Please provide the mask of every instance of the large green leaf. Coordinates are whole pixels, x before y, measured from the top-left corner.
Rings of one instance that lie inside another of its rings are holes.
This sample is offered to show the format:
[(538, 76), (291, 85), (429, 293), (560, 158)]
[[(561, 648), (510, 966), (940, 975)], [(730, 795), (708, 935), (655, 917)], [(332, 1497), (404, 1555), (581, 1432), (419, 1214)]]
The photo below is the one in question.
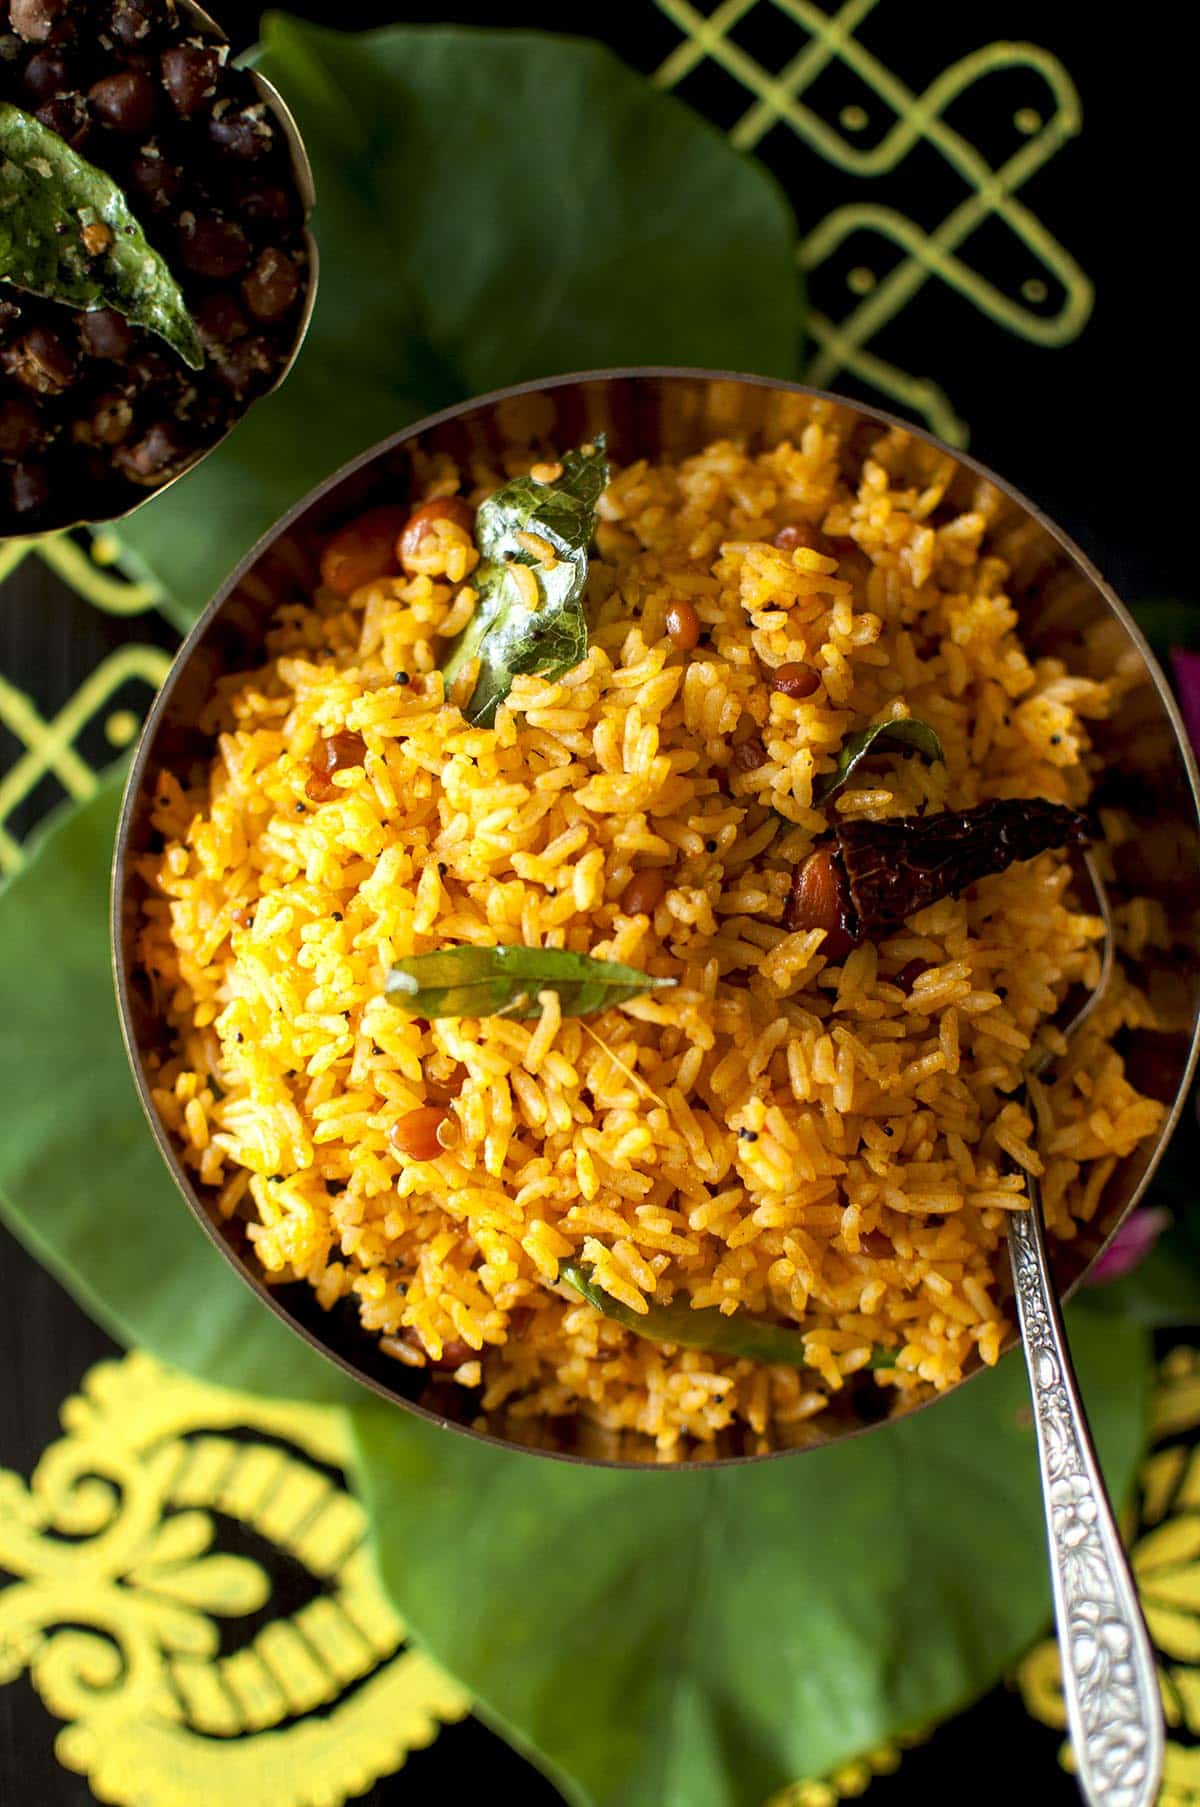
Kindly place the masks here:
[(733, 150), (719, 132), (593, 43), (515, 30), (397, 27), (350, 37), (276, 14), (266, 20), (260, 66), (296, 111), (315, 169), (322, 279), (310, 338), (295, 370), (279, 393), (256, 406), (227, 443), (172, 492), (154, 501), (119, 530), (169, 588), (177, 621), (192, 619), (233, 563), (282, 510), (345, 458), (422, 413), (511, 382), (580, 368), (658, 362), (746, 368), (789, 377), (799, 370), (801, 319), (794, 221), (781, 191), (763, 168)]
[(13, 1231), (111, 1335), (215, 1382), (277, 1395), (333, 1402), (362, 1396), (362, 1390), (309, 1348), (258, 1301), (197, 1226), (164, 1166), (138, 1104), (120, 1037), (108, 955), (107, 882), (121, 783), (116, 772), (106, 777), (93, 801), (58, 814), (20, 872), (0, 892), (0, 1096), (4, 1108), (0, 1142), (0, 1211)]
[[(419, 1640), (473, 1692), (485, 1714), (544, 1765), (572, 1801), (597, 1807), (758, 1807), (787, 1782), (814, 1776), (900, 1732), (946, 1715), (986, 1689), (1043, 1627), (1049, 1612), (1042, 1525), (1024, 1371), (1018, 1356), (932, 1409), (853, 1443), (743, 1469), (652, 1474), (572, 1466), (501, 1452), (442, 1433), (373, 1401), (353, 1410), (358, 1485), (370, 1513), (381, 1576)], [(1147, 1339), (1134, 1326), (1075, 1311), (1071, 1335), (1113, 1493), (1126, 1498), (1141, 1448), (1148, 1388)]]

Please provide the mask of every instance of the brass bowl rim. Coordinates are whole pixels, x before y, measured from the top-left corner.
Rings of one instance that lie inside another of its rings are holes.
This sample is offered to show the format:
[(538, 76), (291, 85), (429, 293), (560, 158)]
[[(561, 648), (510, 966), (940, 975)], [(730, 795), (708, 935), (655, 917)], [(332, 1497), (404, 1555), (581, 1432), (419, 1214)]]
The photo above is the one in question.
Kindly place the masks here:
[[(291, 348), (270, 386), (239, 409), (219, 436), (162, 484), (149, 489), (116, 514), (83, 517), (55, 526), (5, 534), (4, 543), (34, 542), (87, 527), (111, 527), (128, 519), (141, 508), (161, 497), (182, 479), (192, 474), (241, 424), (253, 408), (276, 392), (293, 370), (307, 337), (315, 309), (319, 279), (319, 248), (309, 223), (316, 197), (311, 162), (292, 111), (276, 87), (252, 66), (245, 68), (261, 100), (267, 104), (282, 129), (290, 157), (292, 174), (303, 211), (302, 232), (307, 258), (305, 298), (296, 324)], [(228, 34), (196, 0), (175, 0), (181, 12), (188, 14), (198, 33), (229, 46)]]
[[(447, 1417), (393, 1391), (295, 1318), (227, 1242), (196, 1192), (153, 1105), (134, 1030), (128, 978), (121, 954), (128, 841), (157, 731), (181, 674), (221, 610), (262, 555), (329, 493), (351, 477), (437, 427), (504, 402), (584, 384), (637, 381), (727, 383), (809, 397), (855, 413), (884, 427), (899, 428), (952, 458), (995, 487), (1044, 530), (1093, 585), (1134, 642), (1150, 674), (1186, 771), (1194, 821), (1200, 833), (1200, 773), (1177, 703), (1157, 659), (1136, 622), (1090, 558), (1073, 539), (1021, 491), (977, 459), (909, 421), (857, 399), (801, 383), (746, 373), (700, 367), (651, 365), (593, 369), (536, 379), (494, 390), (432, 413), (365, 449), (318, 483), (269, 527), (222, 584), (184, 639), (144, 722), (123, 791), (111, 871), (110, 948), (121, 1033), (144, 1114), (175, 1183), (202, 1228), (244, 1282), (287, 1327), (364, 1388), (432, 1425), (507, 1452), (582, 1465), (632, 1471), (675, 1472), (740, 1467), (809, 1453), (882, 1430), (953, 1395), (986, 1370), (981, 1363), (946, 1391), (927, 1398), (895, 1417), (850, 1426), (818, 1442), (742, 1455), (706, 1456), (702, 1452), (681, 1462), (636, 1461), (526, 1445)], [(1121, 1214), (1087, 1264), (1058, 1297), (1066, 1303), (1084, 1281), (1145, 1194), (1183, 1112), (1200, 1053), (1200, 1009), (1198, 1005), (1181, 1079), (1145, 1170)], [(1005, 1340), (1000, 1359), (1010, 1358), (1020, 1338), (1014, 1325)]]

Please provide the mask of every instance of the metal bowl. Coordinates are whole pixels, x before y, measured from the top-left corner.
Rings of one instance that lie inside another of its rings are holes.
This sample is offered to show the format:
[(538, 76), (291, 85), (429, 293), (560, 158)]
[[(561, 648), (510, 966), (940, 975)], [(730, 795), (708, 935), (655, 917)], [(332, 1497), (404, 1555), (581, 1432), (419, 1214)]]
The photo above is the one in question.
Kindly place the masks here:
[[(797, 436), (816, 410), (839, 427), (852, 461), (880, 429), (899, 425), (933, 446), (930, 436), (867, 407), (793, 384), (708, 371), (643, 369), (580, 374), (505, 390), (437, 414), (387, 439), (334, 474), (287, 514), (240, 564), (186, 640), (146, 723), (128, 780), (115, 852), (112, 925), (115, 974), (123, 1032), (144, 1109), (173, 1176), (201, 1224), (264, 1303), (311, 1344), (368, 1387), (423, 1416), (497, 1443), (584, 1461), (640, 1463), (656, 1460), (649, 1438), (603, 1432), (580, 1417), (527, 1425), (500, 1414), (485, 1422), (472, 1393), (383, 1356), (349, 1303), (325, 1313), (306, 1283), (266, 1284), (241, 1224), (219, 1221), (211, 1198), (184, 1169), (151, 1101), (145, 1060), (167, 1042), (136, 959), (136, 930), (145, 891), (134, 865), (151, 844), (148, 806), (161, 767), (184, 779), (210, 757), (211, 743), (195, 726), (217, 676), (261, 663), (264, 631), (279, 604), (302, 598), (319, 536), (375, 502), (411, 493), (413, 451), (445, 452), (459, 460), (531, 441), (548, 454), (606, 430), (615, 459), (687, 455), (717, 437), (734, 436), (757, 448)], [(1122, 891), (1155, 896), (1166, 910), (1174, 943), (1169, 953), (1147, 949), (1140, 976), (1172, 1008), (1173, 1031), (1134, 1034), (1126, 1051), (1141, 1085), (1169, 1106), (1161, 1133), (1115, 1167), (1091, 1224), (1055, 1251), (1056, 1282), (1065, 1294), (1074, 1287), (1142, 1195), (1178, 1117), (1194, 1064), (1200, 988), (1200, 847), (1195, 766), (1167, 683), (1127, 612), (1079, 549), (1026, 499), (970, 458), (937, 446), (959, 466), (949, 495), (964, 503), (983, 481), (998, 491), (1002, 505), (989, 541), (1011, 566), (1010, 589), (1027, 646), (1084, 667), (1100, 676), (1125, 660), (1137, 675), (1118, 714), (1093, 730), (1106, 772), (1100, 792), (1131, 812), (1140, 832), (1118, 851), (1117, 903)], [(810, 1448), (880, 1426), (881, 1394), (870, 1382), (848, 1386), (825, 1413), (803, 1425), (791, 1447)], [(758, 1460), (764, 1455), (749, 1439), (730, 1431), (717, 1444), (688, 1448), (688, 1459)]]
[[(312, 167), (294, 116), (276, 88), (253, 68), (247, 72), (259, 98), (266, 104), (283, 133), (289, 152), (293, 177), (303, 210), (304, 226), (303, 235), (307, 258), (306, 286), (290, 352), (269, 388), (256, 395), (236, 414), (218, 438), (192, 456), (167, 481), (147, 490), (118, 513), (67, 519), (50, 528), (43, 525), (29, 531), (6, 534), (6, 541), (32, 540), (85, 526), (122, 520), (165, 493), (221, 445), (254, 405), (276, 390), (290, 374), (306, 338), (314, 310), (318, 286), (319, 260), (317, 243), (307, 224), (316, 198)], [(227, 35), (213, 18), (193, 0), (176, 0), (177, 10), (193, 27), (196, 34), (227, 45)]]

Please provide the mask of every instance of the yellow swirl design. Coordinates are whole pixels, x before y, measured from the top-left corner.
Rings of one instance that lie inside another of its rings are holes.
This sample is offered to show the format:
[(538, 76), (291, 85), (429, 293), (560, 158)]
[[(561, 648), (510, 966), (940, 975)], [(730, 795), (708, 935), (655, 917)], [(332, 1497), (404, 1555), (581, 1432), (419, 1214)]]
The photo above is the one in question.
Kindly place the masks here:
[[(267, 1401), (206, 1386), (137, 1353), (96, 1367), (61, 1412), (65, 1435), (44, 1453), (30, 1481), (0, 1470), (0, 1568), (13, 1579), (0, 1589), (0, 1684), (26, 1671), (48, 1711), (65, 1722), (54, 1747), (61, 1763), (86, 1775), (96, 1796), (122, 1807), (238, 1807), (268, 1799), (276, 1807), (314, 1807), (359, 1793), (470, 1710), (464, 1692), (404, 1639), (404, 1627), (376, 1585), (364, 1553), (364, 1515), (338, 1474), (346, 1456), (342, 1416), (330, 1408)], [(309, 1598), (291, 1613), (274, 1607), (277, 1561), (302, 1569)], [(250, 1533), (270, 1562), (229, 1549), (231, 1526)], [(253, 1614), (253, 1635), (228, 1637)]]

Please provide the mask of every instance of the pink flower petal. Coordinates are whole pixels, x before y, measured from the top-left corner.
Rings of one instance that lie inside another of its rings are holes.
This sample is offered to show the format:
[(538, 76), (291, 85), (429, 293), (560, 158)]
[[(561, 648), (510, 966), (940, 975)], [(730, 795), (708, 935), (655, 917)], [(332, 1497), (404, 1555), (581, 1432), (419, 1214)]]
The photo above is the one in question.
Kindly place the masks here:
[(1123, 1225), (1088, 1275), (1085, 1284), (1092, 1286), (1107, 1285), (1123, 1277), (1135, 1269), (1150, 1251), (1171, 1222), (1171, 1214), (1164, 1207), (1136, 1210)]

